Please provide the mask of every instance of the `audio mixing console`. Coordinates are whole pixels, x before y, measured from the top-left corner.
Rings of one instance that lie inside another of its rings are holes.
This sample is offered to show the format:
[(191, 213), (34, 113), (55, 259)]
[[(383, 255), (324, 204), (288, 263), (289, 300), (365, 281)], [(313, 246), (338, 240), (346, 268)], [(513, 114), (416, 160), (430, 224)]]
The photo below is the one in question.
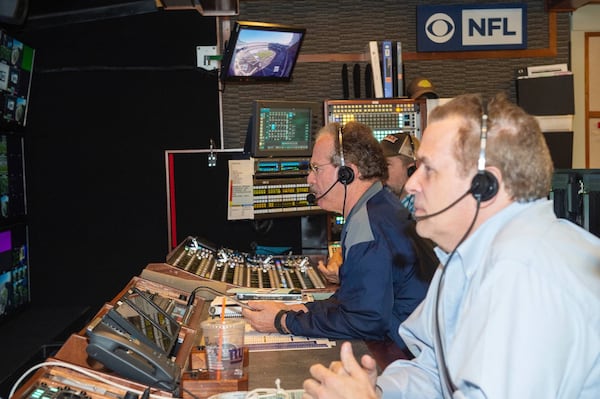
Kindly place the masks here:
[(193, 274), (206, 279), (219, 281), (236, 286), (258, 288), (321, 289), (326, 289), (325, 281), (311, 262), (309, 256), (295, 255), (287, 255), (281, 256), (252, 254), (238, 251), (228, 248), (221, 248), (217, 249), (195, 237), (188, 237), (168, 255), (166, 263)]

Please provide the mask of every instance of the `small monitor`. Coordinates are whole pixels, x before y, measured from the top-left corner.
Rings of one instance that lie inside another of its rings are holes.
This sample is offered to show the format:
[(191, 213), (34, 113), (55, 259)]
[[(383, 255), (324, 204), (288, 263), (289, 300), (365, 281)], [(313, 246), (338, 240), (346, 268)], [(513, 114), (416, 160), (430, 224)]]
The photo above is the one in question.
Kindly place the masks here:
[(26, 120), (35, 50), (0, 30), (0, 126), (1, 130), (14, 129), (18, 130), (26, 125)]
[(254, 157), (310, 157), (311, 155), (316, 124), (316, 114), (321, 108), (320, 104), (315, 102), (294, 101), (254, 100), (253, 108), (246, 140), (246, 150)]
[(306, 31), (304, 28), (278, 24), (259, 22), (237, 21), (226, 46), (221, 64), (221, 80), (225, 82), (283, 82), (290, 81)]
[(122, 297), (118, 300), (116, 305), (106, 313), (106, 322), (113, 327), (121, 329), (141, 341), (157, 350), (169, 355), (176, 345), (180, 329), (177, 320), (155, 303), (152, 299), (150, 294), (133, 287)]
[(25, 225), (19, 224), (0, 230), (0, 322), (13, 315), (20, 313), (30, 302), (29, 272), (27, 246), (27, 230)]

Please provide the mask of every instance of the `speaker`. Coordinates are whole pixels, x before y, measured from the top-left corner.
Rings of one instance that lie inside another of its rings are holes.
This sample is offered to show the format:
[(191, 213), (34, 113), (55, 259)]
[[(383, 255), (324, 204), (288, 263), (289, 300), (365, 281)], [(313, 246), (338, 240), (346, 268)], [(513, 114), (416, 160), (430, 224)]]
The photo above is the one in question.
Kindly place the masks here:
[(18, 25), (22, 24), (25, 20), (28, 11), (29, 5), (29, 0), (0, 0), (0, 23), (6, 23), (11, 24)]
[(339, 154), (340, 156), (340, 165), (338, 171), (338, 181), (343, 184), (347, 185), (353, 182), (355, 176), (353, 170), (349, 167), (345, 165), (345, 162), (343, 148), (343, 129), (341, 126), (338, 130), (338, 135), (340, 150)]
[(485, 169), (486, 163), (486, 153), (488, 122), (488, 116), (484, 106), (484, 111), (481, 118), (480, 149), (478, 164), (478, 172), (473, 178), (471, 184), (470, 193), (480, 202), (484, 202), (493, 198), (498, 193), (498, 182), (495, 176)]

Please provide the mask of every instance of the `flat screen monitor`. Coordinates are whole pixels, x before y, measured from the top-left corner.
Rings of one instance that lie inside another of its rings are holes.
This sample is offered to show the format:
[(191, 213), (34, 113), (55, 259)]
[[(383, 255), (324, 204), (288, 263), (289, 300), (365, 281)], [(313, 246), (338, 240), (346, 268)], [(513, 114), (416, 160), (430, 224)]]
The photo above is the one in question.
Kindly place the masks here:
[(249, 125), (246, 143), (246, 148), (253, 157), (310, 157), (311, 155), (316, 124), (316, 114), (322, 106), (317, 102), (293, 101), (255, 100)]
[(0, 127), (9, 128), (19, 128), (25, 126), (26, 120), (34, 57), (34, 49), (0, 30)]
[(180, 326), (177, 320), (153, 301), (150, 294), (142, 291), (134, 287), (118, 300), (116, 306), (109, 310), (106, 316), (106, 322), (116, 328), (119, 328), (153, 348), (169, 356), (176, 345), (179, 336)]
[(30, 303), (30, 296), (29, 273), (27, 243), (27, 231), (25, 225), (18, 224), (13, 226), (0, 229), (0, 322), (8, 317), (18, 313)]
[(16, 135), (0, 134), (0, 223), (10, 223), (21, 219), (26, 214), (25, 203), (25, 182), (23, 173), (24, 169), (23, 162), (23, 143), (22, 138)]
[(237, 21), (225, 49), (221, 63), (221, 80), (225, 82), (283, 82), (290, 81), (306, 32), (305, 28), (261, 22)]

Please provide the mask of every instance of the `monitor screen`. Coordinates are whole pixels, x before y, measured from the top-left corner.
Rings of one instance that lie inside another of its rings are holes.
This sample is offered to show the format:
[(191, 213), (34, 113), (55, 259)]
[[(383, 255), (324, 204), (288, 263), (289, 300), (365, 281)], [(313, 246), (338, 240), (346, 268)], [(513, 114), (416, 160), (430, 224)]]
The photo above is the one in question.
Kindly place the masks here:
[(0, 222), (6, 223), (17, 220), (26, 214), (25, 203), (25, 188), (23, 158), (23, 143), (21, 138), (16, 135), (10, 135), (0, 134)]
[(225, 82), (275, 82), (290, 81), (306, 31), (306, 29), (292, 26), (259, 22), (237, 21), (226, 46), (221, 64), (221, 79)]
[(311, 156), (316, 121), (316, 114), (321, 109), (320, 104), (314, 102), (288, 101), (255, 100), (253, 104), (253, 110), (246, 143), (250, 145), (250, 152), (253, 157), (293, 157), (298, 156), (307, 157)]
[(155, 349), (169, 355), (177, 342), (180, 326), (175, 318), (174, 318), (153, 301), (150, 294), (139, 290), (134, 287), (127, 294), (120, 298), (115, 307), (109, 310), (106, 322), (114, 327), (120, 328)]
[(27, 247), (26, 225), (15, 225), (9, 228), (6, 228), (0, 231), (0, 322), (7, 317), (17, 313), (23, 308), (30, 303), (29, 274)]
[(0, 30), (0, 126), (5, 126), (9, 128), (16, 128), (25, 126), (32, 71), (35, 50)]

